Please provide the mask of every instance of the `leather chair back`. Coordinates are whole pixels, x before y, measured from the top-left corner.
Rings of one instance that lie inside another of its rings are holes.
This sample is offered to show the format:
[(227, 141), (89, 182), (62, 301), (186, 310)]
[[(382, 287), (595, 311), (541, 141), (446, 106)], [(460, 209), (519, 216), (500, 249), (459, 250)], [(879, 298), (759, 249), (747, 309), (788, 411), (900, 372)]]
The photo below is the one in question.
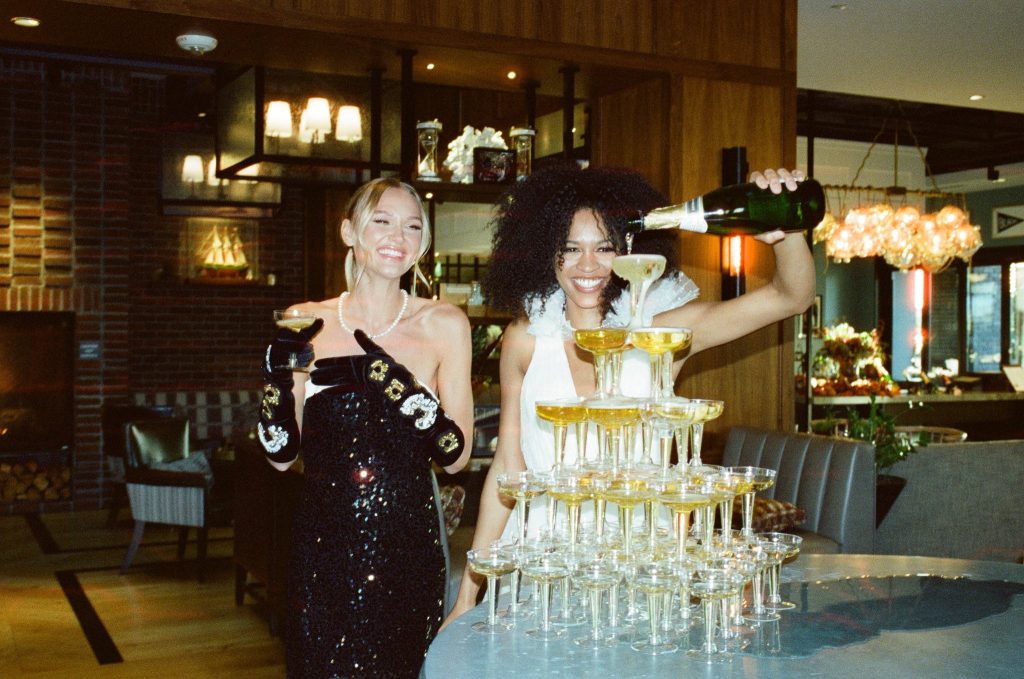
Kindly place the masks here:
[(148, 467), (155, 463), (172, 462), (189, 456), (189, 420), (185, 418), (167, 418), (142, 420), (130, 422), (125, 425), (125, 447), (128, 454), (128, 465), (134, 467)]
[(126, 458), (126, 453), (125, 425), (129, 422), (150, 419), (165, 419), (175, 416), (174, 406), (108, 405), (104, 405), (102, 412), (102, 426), (104, 446), (104, 456), (109, 457)]

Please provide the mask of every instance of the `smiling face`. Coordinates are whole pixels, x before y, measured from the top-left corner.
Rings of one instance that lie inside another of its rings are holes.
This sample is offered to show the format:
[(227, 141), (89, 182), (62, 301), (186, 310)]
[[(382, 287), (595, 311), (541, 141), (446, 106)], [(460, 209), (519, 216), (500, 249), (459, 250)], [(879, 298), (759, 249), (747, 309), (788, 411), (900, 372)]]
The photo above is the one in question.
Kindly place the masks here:
[(598, 215), (592, 209), (581, 209), (574, 214), (563, 251), (556, 263), (556, 277), (567, 298), (567, 316), (575, 327), (592, 327), (600, 324), (602, 292), (612, 276), (612, 262), (617, 253), (615, 247)]
[(387, 278), (397, 278), (409, 270), (423, 252), (424, 221), (420, 203), (403, 188), (389, 187), (381, 195), (375, 206), (368, 210), (366, 215), (355, 215), (356, 223), (346, 219), (342, 227), (342, 233), (345, 243), (353, 247), (357, 266), (363, 272), (371, 272)]

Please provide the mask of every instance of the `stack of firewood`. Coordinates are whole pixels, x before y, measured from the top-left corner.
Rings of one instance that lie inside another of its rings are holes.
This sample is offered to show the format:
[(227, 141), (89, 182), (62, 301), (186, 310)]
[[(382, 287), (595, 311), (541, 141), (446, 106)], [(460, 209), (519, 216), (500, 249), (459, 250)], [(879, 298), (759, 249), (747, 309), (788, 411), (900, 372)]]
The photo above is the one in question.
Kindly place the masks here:
[(0, 462), (0, 498), (5, 502), (71, 499), (71, 468), (63, 464), (41, 465), (35, 461), (30, 460), (22, 462)]

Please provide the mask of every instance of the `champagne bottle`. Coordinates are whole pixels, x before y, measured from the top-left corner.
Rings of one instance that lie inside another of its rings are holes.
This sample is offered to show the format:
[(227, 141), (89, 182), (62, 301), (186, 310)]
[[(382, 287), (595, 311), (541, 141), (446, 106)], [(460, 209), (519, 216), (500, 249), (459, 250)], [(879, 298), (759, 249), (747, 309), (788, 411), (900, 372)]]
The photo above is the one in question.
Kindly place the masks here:
[(628, 221), (628, 227), (634, 231), (674, 228), (717, 235), (750, 234), (754, 235), (780, 229), (786, 231), (802, 231), (811, 229), (822, 220), (825, 210), (825, 196), (821, 185), (812, 178), (799, 183), (796, 190), (774, 194), (768, 189), (761, 189), (754, 183), (738, 184), (719, 188), (681, 204), (654, 209), (645, 215)]

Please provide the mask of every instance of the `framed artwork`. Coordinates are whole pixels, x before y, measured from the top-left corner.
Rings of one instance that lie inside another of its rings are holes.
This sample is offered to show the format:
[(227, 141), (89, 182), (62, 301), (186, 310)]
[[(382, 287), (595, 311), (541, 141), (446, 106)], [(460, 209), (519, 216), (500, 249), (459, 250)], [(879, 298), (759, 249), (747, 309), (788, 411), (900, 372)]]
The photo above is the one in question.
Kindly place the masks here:
[(1006, 206), (994, 208), (992, 218), (992, 236), (995, 238), (1013, 238), (1024, 237), (1024, 205), (1016, 205), (1014, 206)]

